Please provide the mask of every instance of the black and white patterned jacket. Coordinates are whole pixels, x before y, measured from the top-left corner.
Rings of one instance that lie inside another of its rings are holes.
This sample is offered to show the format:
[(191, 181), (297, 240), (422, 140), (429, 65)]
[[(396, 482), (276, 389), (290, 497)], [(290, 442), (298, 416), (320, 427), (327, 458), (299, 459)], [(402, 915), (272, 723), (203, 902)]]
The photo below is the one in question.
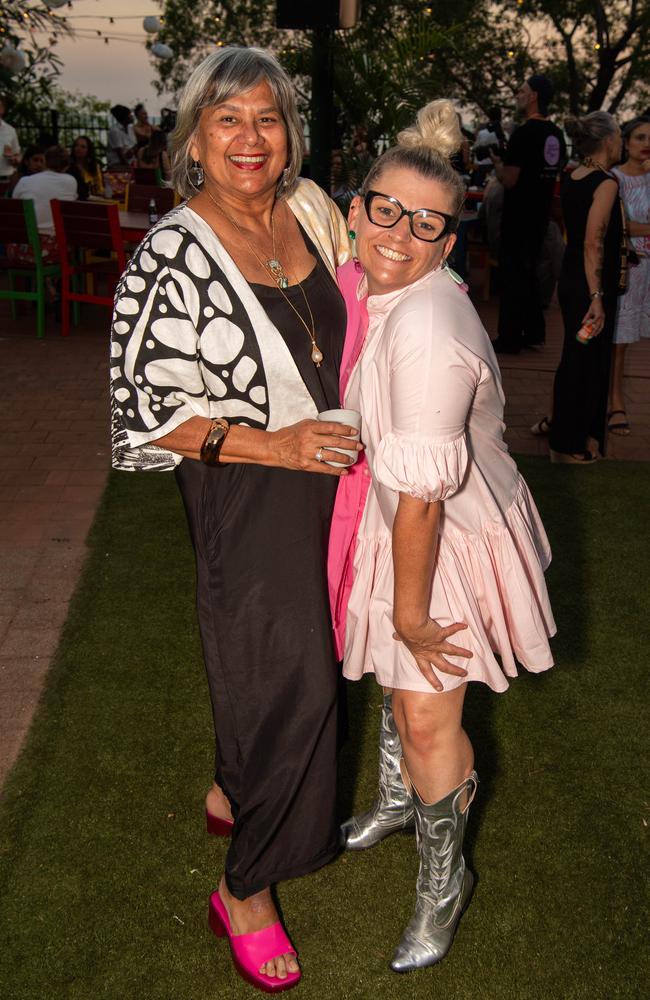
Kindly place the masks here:
[[(284, 341), (210, 226), (185, 204), (165, 215), (138, 247), (117, 288), (111, 335), (111, 420), (113, 468), (125, 470), (173, 470), (182, 457), (151, 444), (193, 416), (224, 417), (234, 422), (271, 431), (317, 414), (315, 406)], [(288, 203), (332, 272), (350, 256), (345, 223), (329, 198), (313, 183), (302, 179)]]

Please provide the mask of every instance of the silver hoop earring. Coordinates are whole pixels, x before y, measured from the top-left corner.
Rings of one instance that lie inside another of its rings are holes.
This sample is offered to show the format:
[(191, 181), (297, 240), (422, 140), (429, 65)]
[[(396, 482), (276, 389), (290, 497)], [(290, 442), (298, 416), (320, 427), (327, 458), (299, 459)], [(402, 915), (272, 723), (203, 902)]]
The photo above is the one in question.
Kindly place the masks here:
[(192, 166), (188, 171), (192, 184), (198, 189), (204, 182), (204, 172), (202, 166), (198, 161), (194, 161)]

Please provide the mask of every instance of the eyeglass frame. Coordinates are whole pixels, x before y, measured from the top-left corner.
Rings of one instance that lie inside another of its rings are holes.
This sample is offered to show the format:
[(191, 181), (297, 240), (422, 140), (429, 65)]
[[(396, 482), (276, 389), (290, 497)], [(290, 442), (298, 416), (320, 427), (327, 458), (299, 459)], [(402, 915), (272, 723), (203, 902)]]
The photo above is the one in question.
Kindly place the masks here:
[[(438, 210), (427, 208), (419, 208), (415, 210), (407, 210), (396, 198), (374, 190), (370, 190), (365, 194), (363, 203), (367, 218), (374, 225), (384, 228), (394, 228), (405, 215), (409, 220), (409, 228), (413, 237), (423, 242), (434, 243), (455, 232), (459, 221), (457, 213), (451, 215)], [(440, 235), (430, 240), (416, 234), (413, 227), (413, 216), (419, 212), (430, 212), (444, 219), (445, 225)], [(376, 223), (371, 218), (369, 208), (374, 196), (379, 196), (401, 208), (401, 213), (395, 221), (389, 224)]]

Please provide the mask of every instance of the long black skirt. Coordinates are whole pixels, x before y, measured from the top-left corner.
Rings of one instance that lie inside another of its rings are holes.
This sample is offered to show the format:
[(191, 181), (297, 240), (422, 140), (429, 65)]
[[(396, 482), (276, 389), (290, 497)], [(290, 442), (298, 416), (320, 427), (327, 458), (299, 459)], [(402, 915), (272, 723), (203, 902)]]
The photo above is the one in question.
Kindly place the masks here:
[(327, 597), (326, 556), (330, 519), (337, 482), (333, 477), (236, 463), (216, 469), (186, 458), (176, 470), (197, 560), (197, 607), (216, 733), (216, 779), (231, 801), (235, 823), (226, 863), (226, 881), (233, 895), (242, 900), (275, 882), (306, 874), (332, 859), (338, 850), (335, 799), (337, 677)]
[(576, 336), (591, 302), (585, 280), (577, 288), (575, 284), (560, 283), (558, 294), (565, 331), (561, 358), (554, 381), (553, 415), (549, 442), (551, 448), (561, 453), (572, 454), (586, 451), (589, 437), (597, 441), (601, 454), (605, 454), (606, 438), (607, 408), (613, 336), (615, 327), (617, 301), (615, 296), (609, 296), (604, 300), (605, 322), (602, 332), (586, 344), (578, 343)]

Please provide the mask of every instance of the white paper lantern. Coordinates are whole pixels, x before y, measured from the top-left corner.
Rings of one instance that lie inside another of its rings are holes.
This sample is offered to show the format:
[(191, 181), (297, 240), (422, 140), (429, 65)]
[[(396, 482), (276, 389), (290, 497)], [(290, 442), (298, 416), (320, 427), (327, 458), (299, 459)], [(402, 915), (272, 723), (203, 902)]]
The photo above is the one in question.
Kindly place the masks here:
[(162, 27), (160, 20), (157, 16), (146, 16), (143, 20), (143, 27), (145, 31), (150, 34), (154, 34), (160, 31)]
[(27, 66), (27, 60), (25, 54), (7, 42), (0, 51), (0, 64), (11, 73), (19, 73)]
[(174, 54), (172, 49), (164, 43), (156, 42), (151, 46), (151, 52), (156, 58), (163, 59), (167, 59), (172, 58)]

